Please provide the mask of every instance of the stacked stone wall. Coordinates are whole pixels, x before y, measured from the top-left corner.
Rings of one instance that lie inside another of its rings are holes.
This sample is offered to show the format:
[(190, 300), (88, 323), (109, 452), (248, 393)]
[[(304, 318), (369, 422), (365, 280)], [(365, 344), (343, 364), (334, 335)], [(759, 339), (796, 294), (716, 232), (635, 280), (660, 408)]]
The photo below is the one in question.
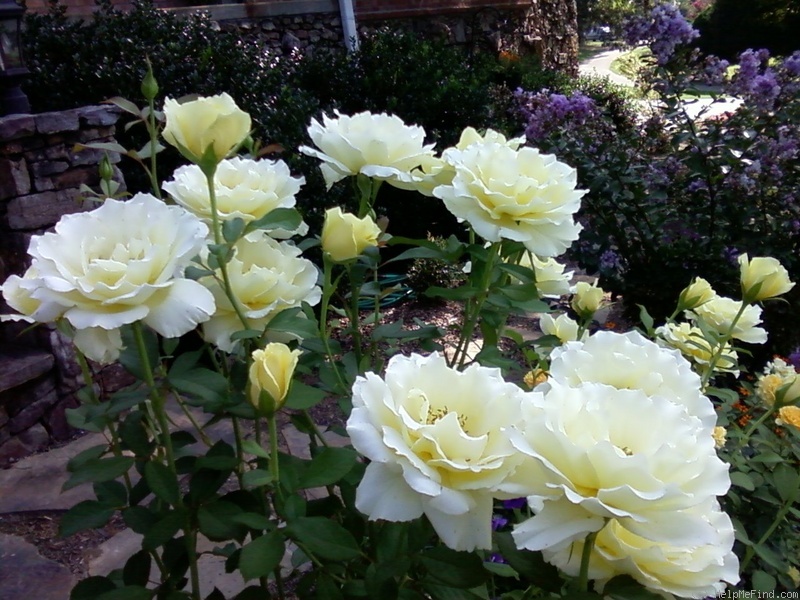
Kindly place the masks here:
[[(27, 248), (31, 237), (51, 229), (63, 215), (94, 208), (94, 201), (82, 199), (81, 185), (95, 186), (99, 183), (98, 164), (103, 151), (80, 148), (80, 144), (114, 141), (115, 127), (119, 114), (114, 107), (92, 106), (65, 111), (26, 115), (14, 115), (0, 118), (0, 283), (12, 274), (21, 275), (28, 266)], [(3, 322), (0, 326), (0, 466), (6, 466), (12, 461), (69, 437), (74, 433), (66, 421), (64, 409), (76, 405), (75, 392), (82, 385), (79, 368), (75, 362), (70, 343), (56, 329), (40, 326), (32, 329), (25, 323)], [(0, 301), (0, 313), (14, 312)], [(111, 162), (119, 161), (119, 155), (110, 155)], [(118, 170), (115, 178), (122, 181)]]

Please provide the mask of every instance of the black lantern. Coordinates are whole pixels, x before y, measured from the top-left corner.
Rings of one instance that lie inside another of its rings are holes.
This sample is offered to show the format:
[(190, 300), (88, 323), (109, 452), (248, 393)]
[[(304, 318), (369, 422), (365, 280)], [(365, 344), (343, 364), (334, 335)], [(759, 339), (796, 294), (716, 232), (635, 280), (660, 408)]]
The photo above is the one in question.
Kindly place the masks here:
[(20, 83), (29, 72), (24, 63), (22, 48), (21, 29), (22, 17), (26, 9), (12, 0), (0, 0), (0, 115), (30, 113), (30, 106), (27, 98), (20, 88)]

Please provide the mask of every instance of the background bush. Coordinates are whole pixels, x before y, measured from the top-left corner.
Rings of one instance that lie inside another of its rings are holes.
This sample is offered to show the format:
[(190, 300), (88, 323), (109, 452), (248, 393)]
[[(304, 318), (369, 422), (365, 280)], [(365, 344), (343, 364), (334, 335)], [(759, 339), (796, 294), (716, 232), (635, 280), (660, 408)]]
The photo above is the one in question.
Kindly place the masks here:
[(714, 5), (700, 14), (694, 23), (701, 34), (697, 44), (704, 52), (713, 54), (729, 59), (735, 58), (737, 54), (749, 48), (767, 48), (772, 54), (787, 55), (800, 48), (798, 33), (800, 29), (800, 4), (795, 0), (716, 0)]

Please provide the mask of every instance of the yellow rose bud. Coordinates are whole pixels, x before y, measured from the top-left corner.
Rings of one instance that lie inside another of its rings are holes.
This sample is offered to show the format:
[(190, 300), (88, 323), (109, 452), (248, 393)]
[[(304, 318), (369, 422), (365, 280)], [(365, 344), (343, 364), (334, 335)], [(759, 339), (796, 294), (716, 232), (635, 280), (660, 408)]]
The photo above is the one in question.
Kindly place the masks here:
[(743, 298), (746, 302), (754, 302), (782, 295), (792, 289), (795, 284), (790, 281), (788, 273), (776, 258), (769, 257), (754, 257), (751, 261), (746, 254), (739, 256), (741, 286)]
[(781, 425), (788, 425), (800, 429), (800, 407), (794, 406), (784, 406), (778, 410), (778, 417), (776, 420), (776, 424)]
[(253, 362), (249, 370), (250, 390), (249, 400), (258, 411), (266, 416), (270, 416), (283, 405), (289, 390), (292, 378), (301, 350), (291, 350), (283, 343), (270, 343), (262, 350), (257, 350), (252, 353)]
[(321, 238), (322, 249), (336, 262), (344, 262), (358, 257), (366, 248), (378, 245), (378, 241), (381, 231), (375, 222), (368, 216), (361, 219), (350, 213), (343, 213), (339, 206), (326, 211)]
[(575, 291), (571, 303), (573, 310), (580, 316), (586, 318), (592, 315), (600, 308), (605, 292), (597, 286), (596, 280), (592, 285), (586, 282), (578, 282), (575, 286)]
[(538, 368), (528, 372), (524, 377), (524, 383), (531, 389), (540, 384), (545, 382), (548, 378), (548, 374), (545, 370)]
[(716, 293), (711, 286), (708, 281), (700, 277), (696, 277), (693, 282), (682, 291), (679, 298), (679, 310), (690, 310), (702, 305), (714, 298)]
[(713, 430), (712, 435), (715, 445), (717, 449), (724, 447), (726, 440), (726, 436), (727, 432), (725, 428), (720, 426), (716, 426)]
[(788, 575), (791, 579), (795, 587), (800, 587), (800, 570), (793, 566), (792, 566), (787, 569)]
[(166, 124), (162, 134), (166, 141), (180, 150), (186, 158), (203, 167), (211, 163), (216, 164), (224, 159), (248, 137), (251, 127), (251, 119), (248, 113), (242, 111), (227, 93), (215, 96), (203, 97), (182, 104), (170, 98), (165, 98), (164, 109)]

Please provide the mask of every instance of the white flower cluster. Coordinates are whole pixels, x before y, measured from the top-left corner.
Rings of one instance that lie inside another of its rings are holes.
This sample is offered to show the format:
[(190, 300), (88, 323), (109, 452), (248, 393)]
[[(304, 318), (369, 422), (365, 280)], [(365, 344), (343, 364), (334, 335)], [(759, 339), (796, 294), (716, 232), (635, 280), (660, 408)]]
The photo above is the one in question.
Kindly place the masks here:
[(459, 551), (490, 547), (492, 500), (526, 496), (535, 516), (517, 526), (512, 534), (518, 547), (543, 551), (545, 558), (569, 574), (578, 574), (582, 545), (588, 534), (597, 533), (589, 568), (599, 590), (614, 575), (627, 574), (649, 588), (683, 597), (699, 598), (714, 595), (738, 580), (738, 562), (732, 551), (733, 528), (729, 517), (721, 511), (715, 497), (725, 494), (730, 484), (727, 465), (717, 457), (713, 435), (715, 416), (711, 401), (700, 392), (700, 380), (677, 351), (665, 349), (635, 333), (621, 334), (601, 332), (583, 342), (570, 342), (554, 351), (549, 379), (529, 393), (503, 380), (498, 370), (474, 365), (462, 372), (449, 368), (440, 355), (393, 356), (383, 379), (372, 372), (358, 379), (353, 389), (353, 411), (346, 427), (356, 449), (371, 460), (357, 493), (356, 506), (372, 519), (403, 521), (426, 515), (445, 544)]

